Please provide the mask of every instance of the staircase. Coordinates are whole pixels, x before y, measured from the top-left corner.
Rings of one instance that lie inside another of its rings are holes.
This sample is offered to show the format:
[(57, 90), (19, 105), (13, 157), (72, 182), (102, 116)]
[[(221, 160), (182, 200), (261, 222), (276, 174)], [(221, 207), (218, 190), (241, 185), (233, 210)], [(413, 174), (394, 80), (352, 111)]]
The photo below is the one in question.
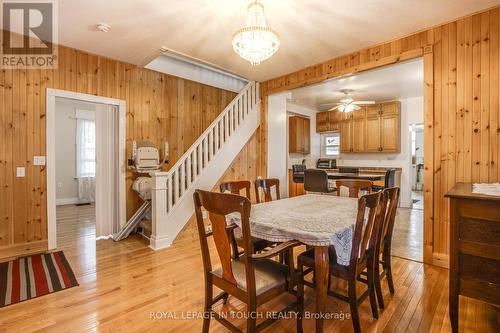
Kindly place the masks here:
[(229, 166), (257, 129), (260, 121), (260, 109), (259, 82), (250, 82), (211, 124), (168, 172), (157, 172), (150, 174), (153, 179), (152, 194), (152, 219), (150, 243), (150, 247), (155, 250), (165, 248), (170, 246), (178, 234), (194, 213), (193, 193), (195, 189), (212, 190), (216, 183), (224, 174)]

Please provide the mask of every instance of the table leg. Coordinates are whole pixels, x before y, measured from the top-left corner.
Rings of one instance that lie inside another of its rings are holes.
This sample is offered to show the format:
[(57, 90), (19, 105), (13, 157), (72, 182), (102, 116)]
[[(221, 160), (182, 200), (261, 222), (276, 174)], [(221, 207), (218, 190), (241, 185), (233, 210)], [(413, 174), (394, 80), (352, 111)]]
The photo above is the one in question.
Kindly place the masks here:
[(318, 318), (316, 320), (316, 332), (319, 333), (323, 332), (323, 314), (325, 310), (327, 298), (328, 285), (329, 273), (329, 261), (328, 246), (315, 246), (315, 279), (316, 289), (316, 313), (318, 314)]

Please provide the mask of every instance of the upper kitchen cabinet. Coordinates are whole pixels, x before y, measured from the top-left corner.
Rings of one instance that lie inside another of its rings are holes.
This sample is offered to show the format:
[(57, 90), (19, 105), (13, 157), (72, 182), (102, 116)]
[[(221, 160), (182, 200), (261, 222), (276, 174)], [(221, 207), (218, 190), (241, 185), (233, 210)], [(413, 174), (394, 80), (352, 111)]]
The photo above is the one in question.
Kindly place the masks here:
[(384, 103), (368, 106), (366, 114), (366, 130), (365, 134), (366, 138), (366, 152), (378, 152), (395, 153), (400, 151), (400, 102), (398, 101)]
[(289, 153), (293, 153), (310, 154), (310, 119), (304, 117), (296, 116), (290, 116), (289, 119)]
[(342, 119), (340, 123), (340, 153), (349, 153), (353, 152), (353, 118), (351, 113), (342, 113)]
[(366, 109), (363, 105), (360, 110), (356, 110), (352, 112), (352, 152), (365, 152), (366, 150), (365, 146), (366, 134)]
[(338, 111), (326, 111), (324, 112), (318, 112), (316, 115), (316, 132), (321, 133), (325, 132), (338, 131), (340, 126), (341, 117), (342, 113)]

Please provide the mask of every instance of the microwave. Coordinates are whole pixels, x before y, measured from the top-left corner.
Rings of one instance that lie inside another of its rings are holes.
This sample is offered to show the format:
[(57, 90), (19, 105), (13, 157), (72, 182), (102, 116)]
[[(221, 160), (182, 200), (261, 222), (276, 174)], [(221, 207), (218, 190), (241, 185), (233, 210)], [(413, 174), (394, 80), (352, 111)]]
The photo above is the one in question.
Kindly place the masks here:
[(316, 167), (318, 169), (335, 169), (336, 167), (336, 159), (321, 158), (317, 160)]

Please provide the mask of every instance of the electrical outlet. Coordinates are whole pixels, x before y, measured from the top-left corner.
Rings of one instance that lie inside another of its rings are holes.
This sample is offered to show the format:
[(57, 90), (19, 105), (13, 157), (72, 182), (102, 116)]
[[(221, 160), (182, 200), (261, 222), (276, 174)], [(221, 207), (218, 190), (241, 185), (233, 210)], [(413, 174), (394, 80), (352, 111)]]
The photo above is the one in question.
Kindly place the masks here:
[(25, 168), (23, 167), (17, 167), (16, 172), (17, 177), (25, 177)]
[(33, 165), (38, 166), (45, 166), (46, 164), (46, 157), (44, 156), (34, 156), (33, 159)]
[(58, 182), (57, 185), (58, 188), (63, 188), (63, 183), (62, 182)]

